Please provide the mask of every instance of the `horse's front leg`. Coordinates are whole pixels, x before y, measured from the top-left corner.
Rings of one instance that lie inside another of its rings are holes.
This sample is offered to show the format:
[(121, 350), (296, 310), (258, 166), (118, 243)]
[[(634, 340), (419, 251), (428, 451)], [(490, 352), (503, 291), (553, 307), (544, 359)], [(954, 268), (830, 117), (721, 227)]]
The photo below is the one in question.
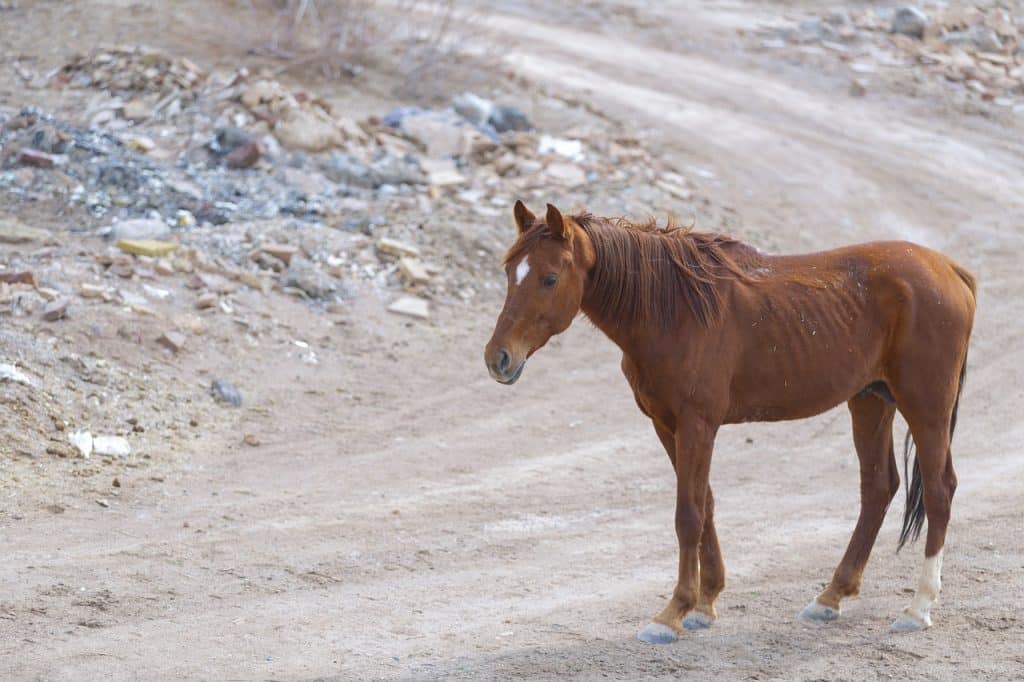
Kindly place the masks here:
[(700, 579), (699, 557), (701, 538), (705, 520), (709, 472), (714, 439), (718, 427), (695, 415), (677, 421), (675, 436), (675, 467), (677, 482), (675, 525), (679, 546), (679, 567), (677, 584), (667, 605), (638, 635), (640, 640), (652, 643), (669, 643), (677, 640), (683, 628), (682, 619), (697, 604), (700, 593)]

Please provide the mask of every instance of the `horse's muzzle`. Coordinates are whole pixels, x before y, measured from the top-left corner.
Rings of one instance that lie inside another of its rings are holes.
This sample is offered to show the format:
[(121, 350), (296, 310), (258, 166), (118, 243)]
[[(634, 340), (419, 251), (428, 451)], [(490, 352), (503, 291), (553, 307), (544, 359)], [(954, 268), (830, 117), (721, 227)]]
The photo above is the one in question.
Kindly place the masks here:
[(514, 365), (511, 355), (504, 349), (500, 349), (493, 354), (486, 362), (488, 370), (492, 378), (500, 383), (508, 385), (514, 384), (520, 377), (525, 367), (525, 358)]

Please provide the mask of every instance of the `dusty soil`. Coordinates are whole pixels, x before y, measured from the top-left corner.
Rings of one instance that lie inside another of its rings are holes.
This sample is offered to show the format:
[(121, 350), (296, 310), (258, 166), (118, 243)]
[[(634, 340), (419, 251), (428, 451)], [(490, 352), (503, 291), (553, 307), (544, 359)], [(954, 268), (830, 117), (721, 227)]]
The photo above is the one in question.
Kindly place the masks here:
[[(352, 324), (327, 326), (315, 311), (292, 312), (283, 322), (303, 337), (321, 339), (319, 366), (218, 346), (192, 363), (249, 375), (252, 408), (224, 427), (193, 436), (155, 482), (145, 473), (124, 480), (116, 504), (102, 509), (87, 495), (62, 498), (62, 514), (47, 509), (45, 488), (0, 517), (0, 670), (7, 679), (612, 678), (665, 678), (688, 674), (731, 679), (1024, 678), (1024, 607), (1022, 370), (1024, 142), (996, 120), (960, 114), (886, 89), (851, 99), (846, 80), (742, 49), (735, 30), (753, 30), (779, 10), (777, 4), (708, 2), (643, 23), (628, 5), (599, 5), (577, 21), (550, 22), (538, 6), (511, 4), (489, 20), (509, 41), (509, 60), (515, 72), (606, 117), (658, 132), (655, 145), (691, 170), (734, 233), (769, 251), (800, 251), (877, 238), (907, 238), (941, 249), (975, 272), (980, 279), (979, 308), (954, 453), (960, 479), (934, 628), (900, 636), (887, 630), (917, 582), (922, 545), (894, 554), (900, 504), (894, 504), (865, 577), (862, 597), (845, 604), (841, 621), (824, 627), (803, 624), (795, 616), (823, 585), (841, 555), (857, 515), (857, 468), (844, 407), (803, 422), (729, 427), (720, 434), (712, 476), (729, 582), (715, 627), (661, 648), (639, 643), (634, 633), (659, 609), (672, 587), (675, 559), (670, 466), (622, 380), (614, 347), (582, 321), (548, 345), (511, 390), (488, 379), (480, 357), (501, 297), (445, 308), (428, 324), (408, 324), (356, 303), (346, 315)], [(652, 48), (651, 32), (682, 36), (675, 49)], [(241, 433), (258, 434), (260, 447), (239, 445)]]

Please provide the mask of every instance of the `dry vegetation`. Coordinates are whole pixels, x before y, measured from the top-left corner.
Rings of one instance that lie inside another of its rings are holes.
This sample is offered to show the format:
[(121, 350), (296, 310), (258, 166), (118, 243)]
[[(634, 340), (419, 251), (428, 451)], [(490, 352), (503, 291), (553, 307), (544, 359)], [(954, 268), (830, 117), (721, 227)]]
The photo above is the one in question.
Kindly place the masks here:
[(453, 83), (470, 90), (484, 86), (499, 61), (500, 54), (481, 22), (454, 0), (432, 3), (415, 0), (400, 0), (384, 7), (368, 0), (244, 0), (237, 5), (239, 48), (280, 62), (279, 70), (293, 76), (316, 75), (333, 79), (358, 77), (368, 71), (393, 76), (395, 95), (428, 103), (446, 101)]

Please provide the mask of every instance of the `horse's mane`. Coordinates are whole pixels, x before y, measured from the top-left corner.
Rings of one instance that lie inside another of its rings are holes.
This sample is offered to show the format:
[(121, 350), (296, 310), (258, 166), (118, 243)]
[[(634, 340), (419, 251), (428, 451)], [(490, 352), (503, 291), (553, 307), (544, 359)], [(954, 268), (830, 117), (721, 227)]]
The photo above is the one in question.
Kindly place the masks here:
[[(675, 225), (671, 219), (662, 227), (652, 218), (640, 224), (621, 218), (605, 219), (585, 213), (571, 217), (588, 236), (595, 250), (596, 262), (591, 283), (586, 295), (587, 314), (595, 323), (604, 320), (630, 320), (641, 325), (667, 329), (677, 321), (681, 306), (685, 305), (702, 325), (707, 326), (721, 318), (724, 293), (722, 285), (727, 280), (750, 280), (764, 259), (758, 251), (726, 235), (701, 232)], [(525, 232), (506, 254), (504, 263), (511, 262), (530, 250), (543, 238), (553, 238), (540, 220)]]

